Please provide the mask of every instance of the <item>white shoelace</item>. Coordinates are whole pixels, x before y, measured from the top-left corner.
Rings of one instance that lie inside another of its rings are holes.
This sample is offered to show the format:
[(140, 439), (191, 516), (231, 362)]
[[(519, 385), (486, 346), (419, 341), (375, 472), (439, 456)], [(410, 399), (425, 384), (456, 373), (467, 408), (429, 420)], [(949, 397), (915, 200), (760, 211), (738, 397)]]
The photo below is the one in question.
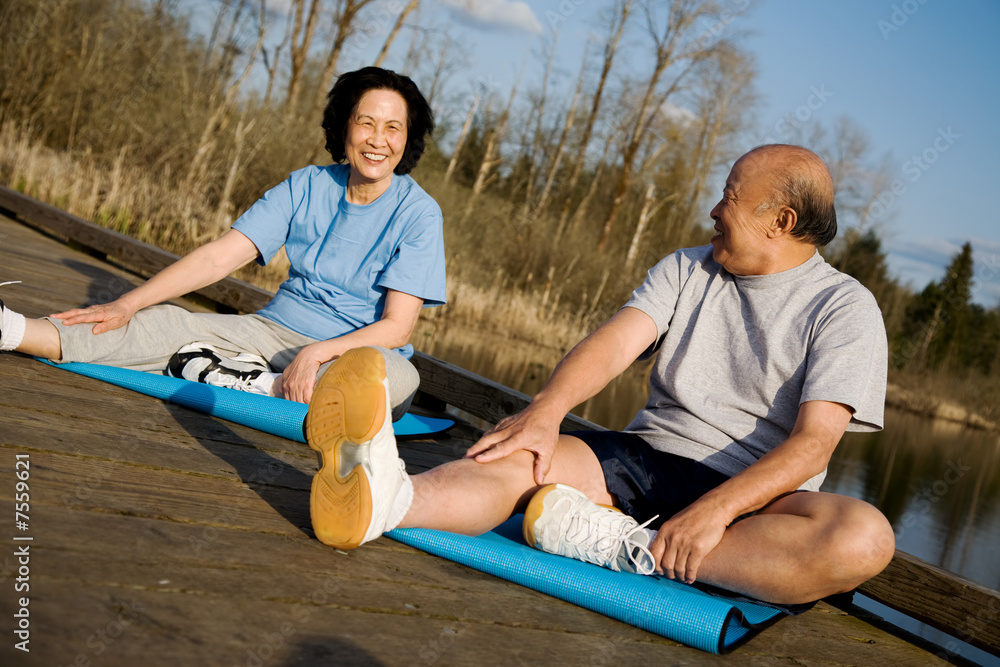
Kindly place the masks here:
[[(632, 563), (639, 574), (650, 574), (653, 570), (653, 557), (646, 546), (632, 539), (634, 535), (644, 530), (647, 525), (658, 517), (654, 517), (643, 523), (631, 527), (622, 515), (615, 516), (611, 510), (602, 510), (598, 513), (572, 513), (565, 532), (567, 545), (574, 553), (568, 554), (578, 559), (596, 563), (616, 571), (620, 569), (617, 562), (620, 551), (624, 546), (628, 559)], [(645, 564), (641, 563), (636, 554), (645, 555)]]
[(266, 374), (274, 375), (266, 371), (262, 371), (256, 374), (245, 374), (241, 373), (237, 375), (220, 374), (226, 380), (208, 383), (220, 386), (225, 386), (245, 392), (265, 395), (269, 395), (270, 384), (260, 378)]

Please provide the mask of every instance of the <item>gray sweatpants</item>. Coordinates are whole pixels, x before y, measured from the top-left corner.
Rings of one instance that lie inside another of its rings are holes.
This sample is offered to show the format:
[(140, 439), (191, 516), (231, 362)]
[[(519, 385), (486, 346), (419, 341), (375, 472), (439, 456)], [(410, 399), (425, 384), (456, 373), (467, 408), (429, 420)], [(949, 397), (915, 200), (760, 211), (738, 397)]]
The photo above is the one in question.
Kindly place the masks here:
[[(95, 336), (89, 323), (67, 326), (58, 320), (48, 318), (59, 330), (63, 362), (85, 362), (144, 371), (162, 372), (173, 354), (182, 346), (195, 342), (206, 342), (217, 348), (225, 356), (235, 356), (242, 352), (257, 354), (267, 360), (273, 370), (280, 372), (291, 363), (302, 347), (317, 341), (258, 315), (238, 315), (191, 312), (174, 305), (158, 305), (141, 310), (123, 327)], [(378, 346), (384, 358), (394, 421), (406, 413), (419, 384), (419, 375), (411, 363), (397, 352)], [(318, 373), (324, 372), (329, 364), (323, 364)]]

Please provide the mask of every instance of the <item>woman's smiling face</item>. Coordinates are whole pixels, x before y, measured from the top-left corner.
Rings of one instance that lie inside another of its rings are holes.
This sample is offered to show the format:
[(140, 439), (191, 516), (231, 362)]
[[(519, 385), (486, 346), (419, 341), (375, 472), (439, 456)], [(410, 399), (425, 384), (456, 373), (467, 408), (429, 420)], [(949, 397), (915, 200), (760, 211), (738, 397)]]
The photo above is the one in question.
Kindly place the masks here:
[(344, 144), (346, 158), (351, 167), (351, 184), (366, 186), (378, 185), (388, 189), (394, 170), (401, 160), (406, 146), (407, 136), (407, 107), (404, 98), (393, 90), (374, 89), (366, 92), (360, 99), (348, 123)]

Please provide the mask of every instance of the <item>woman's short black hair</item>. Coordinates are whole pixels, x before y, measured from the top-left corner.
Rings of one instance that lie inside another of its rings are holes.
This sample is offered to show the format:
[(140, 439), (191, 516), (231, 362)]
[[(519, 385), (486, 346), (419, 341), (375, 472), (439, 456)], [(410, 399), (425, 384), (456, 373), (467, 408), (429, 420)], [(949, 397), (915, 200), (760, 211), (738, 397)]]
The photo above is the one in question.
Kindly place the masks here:
[(407, 174), (416, 166), (425, 148), (425, 139), (434, 129), (433, 113), (428, 103), (413, 81), (408, 77), (389, 70), (377, 67), (367, 67), (342, 74), (327, 95), (328, 102), (324, 112), (322, 124), (326, 139), (326, 148), (335, 162), (342, 163), (346, 158), (344, 142), (348, 124), (359, 101), (367, 91), (383, 89), (396, 92), (404, 99), (407, 109), (407, 141), (402, 158), (393, 171), (398, 175)]

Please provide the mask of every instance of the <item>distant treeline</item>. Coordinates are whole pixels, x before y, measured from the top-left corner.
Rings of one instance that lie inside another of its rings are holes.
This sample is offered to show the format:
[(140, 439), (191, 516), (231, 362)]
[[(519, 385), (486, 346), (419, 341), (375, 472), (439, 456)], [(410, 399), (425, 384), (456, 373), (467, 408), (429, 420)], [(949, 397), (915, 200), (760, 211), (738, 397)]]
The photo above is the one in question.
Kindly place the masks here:
[[(448, 25), (435, 25), (420, 0), (296, 0), (279, 2), (223, 0), (211, 4), (213, 15), (195, 28), (179, 3), (169, 0), (0, 0), (0, 180), (86, 217), (182, 253), (216, 235), (267, 189), (306, 164), (328, 162), (318, 122), (326, 93), (339, 71), (376, 63), (413, 76), (433, 106), (440, 126), (414, 177), (438, 200), (445, 214), (450, 283), (480, 290), (487, 305), (463, 295), (448, 307), (453, 314), (474, 306), (479, 324), (496, 312), (495, 329), (517, 327), (529, 302), (532, 321), (551, 320), (559, 328), (585, 331), (615, 311), (656, 260), (679, 247), (706, 243), (711, 234), (708, 216), (720, 177), (736, 157), (755, 144), (775, 139), (799, 142), (821, 153), (833, 170), (843, 235), (826, 253), (831, 262), (869, 286), (882, 307), (889, 334), (893, 369), (940, 383), (942, 376), (971, 390), (948, 390), (1000, 403), (1000, 313), (969, 302), (973, 267), (969, 245), (956, 256), (945, 278), (915, 294), (889, 277), (878, 231), (886, 223), (876, 195), (885, 189), (890, 163), (872, 157), (865, 135), (846, 117), (831, 127), (790, 114), (783, 126), (794, 136), (771, 137), (755, 125), (754, 61), (738, 44), (739, 3), (696, 0), (613, 0), (606, 3), (592, 28), (604, 41), (589, 44), (575, 75), (554, 60), (557, 33), (539, 40), (533, 71), (501, 86), (493, 77), (474, 84), (460, 81), (464, 44)], [(248, 277), (273, 287), (283, 271), (281, 266)], [(532, 337), (564, 340), (567, 331), (537, 332)]]

